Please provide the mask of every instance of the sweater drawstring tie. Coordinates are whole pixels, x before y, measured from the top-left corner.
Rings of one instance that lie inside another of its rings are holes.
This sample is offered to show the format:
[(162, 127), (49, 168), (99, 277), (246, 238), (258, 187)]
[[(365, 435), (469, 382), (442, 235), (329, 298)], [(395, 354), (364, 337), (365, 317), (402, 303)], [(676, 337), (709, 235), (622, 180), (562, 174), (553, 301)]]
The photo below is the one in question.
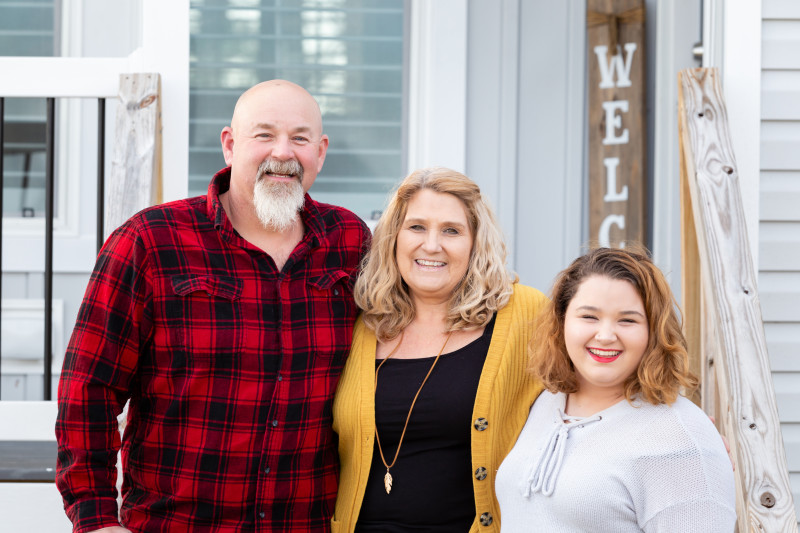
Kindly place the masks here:
[(567, 422), (559, 417), (555, 422), (546, 445), (538, 459), (532, 466), (522, 488), (524, 497), (529, 499), (532, 494), (540, 492), (545, 496), (549, 496), (554, 492), (557, 477), (561, 467), (570, 430), (577, 426), (580, 426), (603, 419), (599, 414)]

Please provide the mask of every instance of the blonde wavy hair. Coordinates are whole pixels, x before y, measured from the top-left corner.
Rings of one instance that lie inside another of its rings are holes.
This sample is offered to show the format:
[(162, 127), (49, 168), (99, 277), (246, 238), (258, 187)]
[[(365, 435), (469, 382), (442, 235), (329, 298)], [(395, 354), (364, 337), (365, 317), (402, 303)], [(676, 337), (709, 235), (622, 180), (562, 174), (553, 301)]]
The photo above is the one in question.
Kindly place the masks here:
[(566, 311), (582, 282), (593, 276), (602, 276), (631, 283), (641, 298), (644, 306), (649, 327), (648, 344), (638, 369), (624, 381), (625, 398), (630, 402), (637, 395), (652, 404), (673, 403), (682, 389), (687, 395), (697, 387), (698, 379), (690, 372), (686, 341), (681, 328), (681, 318), (672, 292), (660, 269), (651, 261), (643, 247), (637, 246), (632, 249), (597, 248), (580, 257), (558, 275), (554, 284), (551, 300), (544, 312), (539, 314), (533, 336), (529, 344), (530, 370), (550, 392), (577, 393), (578, 385), (574, 367), (567, 353), (564, 328)]
[(506, 248), (502, 233), (493, 212), (482, 196), (478, 185), (460, 172), (440, 167), (419, 169), (406, 177), (396, 188), (374, 231), (371, 248), (362, 261), (361, 272), (355, 284), (354, 295), (366, 325), (375, 332), (381, 343), (394, 338), (415, 318), (415, 309), (406, 284), (400, 274), (396, 259), (397, 237), (405, 218), (408, 204), (418, 191), (426, 189), (455, 196), (463, 203), (473, 237), (472, 249), (465, 277), (455, 289), (449, 303), (447, 326), (450, 331), (484, 326), (489, 322), (494, 313), (506, 305), (512, 293), (517, 277), (506, 269)]

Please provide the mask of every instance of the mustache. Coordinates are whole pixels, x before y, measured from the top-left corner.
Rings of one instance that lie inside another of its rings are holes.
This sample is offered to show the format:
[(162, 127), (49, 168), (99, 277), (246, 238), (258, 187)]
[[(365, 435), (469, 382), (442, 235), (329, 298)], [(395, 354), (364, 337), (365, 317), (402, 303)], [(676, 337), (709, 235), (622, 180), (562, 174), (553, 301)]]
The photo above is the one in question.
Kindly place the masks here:
[(297, 176), (300, 182), (302, 181), (303, 175), (303, 167), (295, 160), (282, 161), (273, 159), (266, 159), (258, 166), (258, 176), (259, 178), (265, 174), (277, 174)]

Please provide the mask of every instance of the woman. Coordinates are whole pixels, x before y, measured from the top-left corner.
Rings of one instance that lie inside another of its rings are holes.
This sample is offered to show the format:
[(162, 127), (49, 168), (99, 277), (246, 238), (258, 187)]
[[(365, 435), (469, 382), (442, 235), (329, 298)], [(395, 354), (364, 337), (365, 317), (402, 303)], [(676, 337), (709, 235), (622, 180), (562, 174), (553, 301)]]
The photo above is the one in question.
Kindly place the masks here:
[(698, 381), (689, 373), (686, 346), (672, 294), (660, 270), (642, 253), (600, 247), (579, 258), (560, 274), (554, 285), (552, 299), (531, 342), (531, 369), (547, 390), (536, 401), (518, 441), (498, 471), (496, 485), (503, 517), (503, 532), (532, 531), (565, 532), (592, 531), (637, 532), (732, 532), (735, 524), (735, 490), (732, 469), (720, 435), (703, 412), (679, 393), (693, 389)]
[(354, 331), (353, 345), (334, 402), (334, 429), (338, 433), (341, 474), (332, 532), (390, 532), (413, 531), (440, 532), (498, 531), (498, 507), (494, 494), (494, 472), (513, 444), (541, 387), (525, 373), (531, 321), (547, 300), (537, 290), (519, 285), (505, 267), (505, 246), (496, 220), (475, 183), (456, 171), (434, 167), (411, 173), (398, 187), (375, 229), (371, 248), (355, 286), (355, 299), (362, 311)]

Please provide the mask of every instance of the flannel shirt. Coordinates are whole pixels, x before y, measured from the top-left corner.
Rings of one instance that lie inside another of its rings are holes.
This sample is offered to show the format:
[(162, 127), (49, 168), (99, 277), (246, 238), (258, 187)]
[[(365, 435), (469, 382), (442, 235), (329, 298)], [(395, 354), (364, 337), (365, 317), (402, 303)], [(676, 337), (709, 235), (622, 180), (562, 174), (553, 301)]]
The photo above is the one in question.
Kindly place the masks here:
[[(206, 195), (142, 210), (114, 232), (100, 251), (69, 343), (58, 388), (59, 409), (56, 430), (59, 449), (56, 481), (76, 533), (121, 524), (135, 532), (329, 531), (338, 482), (337, 440), (332, 428), (332, 400), (350, 345), (357, 311), (351, 289), (370, 236), (366, 225), (350, 211), (306, 199), (301, 215), (307, 231), (279, 273), (269, 255), (241, 238), (231, 226), (218, 197), (229, 187), (230, 169), (223, 169), (213, 179)], [(115, 484), (117, 451), (120, 446), (117, 417), (127, 399), (131, 398), (122, 445), (122, 504), (118, 515)]]

